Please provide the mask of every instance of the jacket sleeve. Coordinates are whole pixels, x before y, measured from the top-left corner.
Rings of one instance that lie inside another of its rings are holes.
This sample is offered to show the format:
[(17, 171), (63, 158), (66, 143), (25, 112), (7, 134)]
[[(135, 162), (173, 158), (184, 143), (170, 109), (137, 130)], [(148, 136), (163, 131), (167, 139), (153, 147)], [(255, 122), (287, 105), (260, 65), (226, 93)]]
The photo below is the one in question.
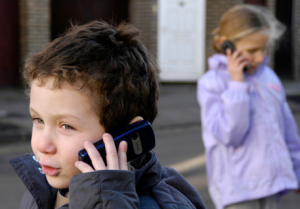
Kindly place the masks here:
[(289, 106), (284, 95), (283, 112), (284, 117), (285, 135), (285, 140), (290, 154), (294, 169), (295, 172), (299, 183), (300, 181), (300, 140), (298, 132), (297, 125), (294, 118)]
[(220, 93), (211, 86), (213, 82), (210, 82), (199, 80), (198, 85), (198, 89), (197, 93), (198, 99), (201, 109), (201, 117), (202, 127), (211, 133), (222, 143), (228, 146), (239, 146), (243, 141), (250, 125), (250, 100), (249, 95), (247, 91), (248, 87), (248, 83), (240, 82), (230, 81), (227, 89)]
[(139, 208), (139, 199), (135, 189), (135, 178), (134, 173), (128, 171), (104, 170), (100, 171), (80, 174), (75, 176), (70, 180), (69, 195), (69, 208), (72, 209), (90, 208), (97, 209), (116, 209), (120, 208), (129, 209), (135, 209)]

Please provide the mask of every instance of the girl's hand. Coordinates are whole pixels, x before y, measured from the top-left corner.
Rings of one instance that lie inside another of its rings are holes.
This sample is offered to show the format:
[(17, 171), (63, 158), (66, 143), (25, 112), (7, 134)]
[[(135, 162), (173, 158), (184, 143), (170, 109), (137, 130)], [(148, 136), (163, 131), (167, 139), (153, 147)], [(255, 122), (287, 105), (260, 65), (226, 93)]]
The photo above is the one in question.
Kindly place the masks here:
[(126, 152), (127, 154), (127, 143), (123, 140), (119, 145), (118, 153), (115, 144), (111, 135), (107, 133), (106, 132), (103, 136), (103, 140), (105, 144), (107, 166), (105, 166), (105, 164), (101, 156), (91, 141), (87, 141), (84, 143), (84, 147), (87, 151), (90, 158), (95, 169), (94, 169), (89, 165), (81, 161), (77, 161), (76, 160), (75, 165), (82, 173), (91, 172), (99, 170), (128, 170), (127, 159)]
[(244, 68), (248, 63), (246, 59), (241, 56), (242, 52), (241, 50), (237, 50), (232, 53), (230, 49), (227, 49), (226, 54), (228, 58), (228, 70), (230, 74), (232, 80), (235, 81), (243, 82), (244, 80), (244, 71), (243, 73)]

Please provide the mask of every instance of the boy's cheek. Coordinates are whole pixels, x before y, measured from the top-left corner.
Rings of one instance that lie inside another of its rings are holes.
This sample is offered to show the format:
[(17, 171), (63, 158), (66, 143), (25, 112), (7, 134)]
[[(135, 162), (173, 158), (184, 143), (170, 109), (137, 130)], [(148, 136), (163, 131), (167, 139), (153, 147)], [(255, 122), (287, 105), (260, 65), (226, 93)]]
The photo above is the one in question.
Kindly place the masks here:
[(32, 150), (33, 151), (36, 156), (37, 154), (37, 147), (36, 149), (37, 144), (36, 139), (34, 135), (34, 132), (32, 132), (31, 142), (31, 146)]

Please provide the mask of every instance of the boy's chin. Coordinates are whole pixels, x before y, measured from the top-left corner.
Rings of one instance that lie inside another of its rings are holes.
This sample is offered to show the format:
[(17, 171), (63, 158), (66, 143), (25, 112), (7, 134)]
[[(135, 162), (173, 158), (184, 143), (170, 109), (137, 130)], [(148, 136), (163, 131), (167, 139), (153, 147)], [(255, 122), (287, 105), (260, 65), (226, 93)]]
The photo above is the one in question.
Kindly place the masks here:
[(56, 177), (50, 176), (46, 176), (48, 182), (51, 187), (58, 189), (65, 189), (69, 187), (69, 180)]

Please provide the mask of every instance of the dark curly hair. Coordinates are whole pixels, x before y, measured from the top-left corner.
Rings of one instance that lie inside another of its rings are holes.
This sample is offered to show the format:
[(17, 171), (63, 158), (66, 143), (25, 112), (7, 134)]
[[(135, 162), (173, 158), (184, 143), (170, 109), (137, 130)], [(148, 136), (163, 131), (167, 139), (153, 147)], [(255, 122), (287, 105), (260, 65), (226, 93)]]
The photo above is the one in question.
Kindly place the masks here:
[(30, 90), (30, 86), (33, 80), (38, 79), (43, 87), (47, 78), (54, 77), (55, 79), (53, 88), (59, 88), (63, 82), (67, 82), (72, 85), (81, 83), (81, 88), (87, 88), (90, 92), (96, 107), (95, 111), (99, 118), (100, 125), (103, 125), (107, 132), (112, 132), (127, 124), (136, 116), (141, 116), (152, 124), (157, 114), (157, 103), (159, 95), (158, 77), (159, 71), (156, 61), (149, 51), (145, 47), (142, 42), (139, 30), (129, 24), (124, 22), (117, 26), (114, 26), (103, 21), (96, 20), (84, 25), (72, 25), (70, 29), (63, 35), (47, 45), (43, 51), (37, 54), (27, 57), (23, 74), (27, 85), (27, 90)]

